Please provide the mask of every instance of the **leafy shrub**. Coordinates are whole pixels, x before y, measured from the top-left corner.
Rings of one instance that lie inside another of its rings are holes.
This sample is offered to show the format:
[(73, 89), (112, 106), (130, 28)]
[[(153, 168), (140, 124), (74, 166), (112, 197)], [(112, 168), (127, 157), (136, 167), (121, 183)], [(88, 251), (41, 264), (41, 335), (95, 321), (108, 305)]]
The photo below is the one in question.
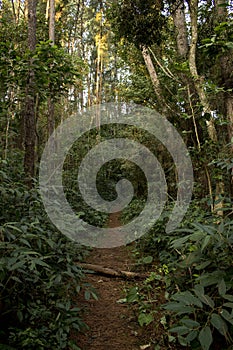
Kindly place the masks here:
[[(82, 259), (86, 251), (74, 242), (70, 241), (57, 232), (47, 218), (38, 193), (36, 189), (28, 191), (16, 175), (16, 167), (3, 160), (1, 174), (1, 184), (0, 190), (2, 194), (0, 206), (1, 211), (0, 222), (0, 248), (1, 252), (0, 265), (0, 282), (1, 286), (0, 301), (1, 317), (0, 348), (40, 350), (49, 349), (79, 349), (70, 339), (70, 333), (72, 329), (79, 331), (85, 326), (80, 317), (80, 309), (74, 305), (74, 300), (82, 286), (81, 279), (83, 275), (81, 269), (77, 266), (77, 262)], [(11, 167), (14, 171), (10, 171)]]
[[(233, 282), (232, 278), (233, 272), (233, 223), (231, 216), (230, 200), (226, 201), (226, 207), (222, 209), (226, 215), (221, 218), (203, 210), (208, 203), (204, 198), (199, 205), (193, 201), (180, 228), (168, 235), (165, 231), (166, 222), (169, 215), (169, 210), (165, 210), (155, 225), (148, 234), (141, 238), (137, 243), (135, 255), (139, 263), (145, 265), (149, 257), (154, 263), (150, 265), (151, 275), (144, 282), (133, 287), (128, 292), (127, 302), (132, 303), (137, 306), (137, 316), (139, 324), (146, 326), (159, 318), (169, 342), (173, 342), (177, 339), (180, 345), (197, 349), (209, 350), (210, 348), (215, 349), (215, 344), (223, 349), (229, 349), (227, 345), (232, 344), (233, 330)], [(160, 292), (168, 302), (162, 306), (163, 314), (155, 316), (158, 311), (158, 306), (155, 301)], [(130, 206), (134, 211), (139, 207), (139, 203), (135, 203)]]
[(171, 299), (164, 307), (165, 309), (173, 312), (177, 325), (171, 328), (170, 332), (177, 333), (179, 341), (181, 345), (190, 345), (194, 346), (198, 339), (202, 349), (208, 350), (213, 342), (222, 336), (226, 343), (232, 342), (233, 327), (233, 283), (232, 279), (233, 265), (232, 254), (233, 232), (233, 221), (224, 218), (221, 222), (213, 223), (209, 225), (194, 224), (193, 229), (188, 231), (189, 234), (174, 240), (171, 243), (172, 248), (179, 252), (180, 257), (177, 262), (177, 267), (176, 274), (181, 275), (180, 281), (176, 285), (178, 292), (172, 294)]

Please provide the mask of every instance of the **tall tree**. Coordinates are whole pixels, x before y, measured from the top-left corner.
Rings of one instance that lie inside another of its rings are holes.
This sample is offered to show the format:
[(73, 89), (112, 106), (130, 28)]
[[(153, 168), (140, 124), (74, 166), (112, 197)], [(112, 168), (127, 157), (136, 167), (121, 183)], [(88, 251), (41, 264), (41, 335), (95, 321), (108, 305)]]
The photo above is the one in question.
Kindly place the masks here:
[(55, 0), (49, 0), (49, 39), (52, 43), (54, 46), (55, 42)]
[(211, 140), (215, 142), (217, 141), (217, 135), (214, 122), (213, 113), (212, 109), (208, 100), (204, 87), (204, 77), (200, 76), (198, 72), (196, 63), (197, 55), (198, 31), (198, 0), (190, 0), (189, 5), (191, 24), (191, 41), (189, 53), (189, 66), (190, 72), (202, 106), (204, 114), (209, 114), (210, 118), (207, 122), (208, 131)]
[(35, 77), (33, 65), (33, 53), (36, 47), (36, 14), (37, 0), (28, 0), (28, 48), (31, 53), (29, 64), (27, 83), (26, 89), (25, 104), (23, 113), (24, 121), (24, 144), (25, 148), (24, 163), (24, 167), (26, 178), (26, 182), (30, 188), (33, 184), (32, 180), (35, 174), (35, 155), (36, 133), (35, 110), (35, 101), (36, 97), (35, 84)]
[[(220, 57), (220, 75), (221, 73), (220, 81), (220, 85), (224, 88), (225, 92), (224, 101), (224, 111), (226, 115), (228, 122), (228, 128), (229, 140), (231, 144), (231, 150), (233, 153), (233, 94), (232, 90), (233, 82), (233, 78), (232, 74), (233, 70), (233, 54), (232, 43), (227, 41), (231, 39), (229, 34), (226, 30), (224, 34), (224, 39), (231, 45), (227, 47), (227, 50), (225, 49)], [(226, 21), (229, 17), (228, 8), (228, 2), (224, 0), (216, 0), (215, 5), (216, 21), (216, 25), (221, 25), (224, 29), (224, 22), (226, 26)], [(223, 23), (223, 25), (220, 24)]]
[[(49, 40), (51, 41), (51, 45), (54, 45), (55, 43), (55, 0), (48, 0), (49, 2)], [(50, 136), (54, 130), (55, 126), (54, 115), (54, 102), (53, 98), (50, 92), (50, 96), (48, 98), (48, 136)], [(49, 88), (52, 90), (52, 87)]]
[(172, 6), (171, 11), (173, 19), (175, 29), (177, 48), (178, 53), (181, 58), (186, 58), (188, 53), (189, 48), (188, 45), (188, 36), (187, 27), (184, 8), (185, 8), (183, 0), (176, 0)]

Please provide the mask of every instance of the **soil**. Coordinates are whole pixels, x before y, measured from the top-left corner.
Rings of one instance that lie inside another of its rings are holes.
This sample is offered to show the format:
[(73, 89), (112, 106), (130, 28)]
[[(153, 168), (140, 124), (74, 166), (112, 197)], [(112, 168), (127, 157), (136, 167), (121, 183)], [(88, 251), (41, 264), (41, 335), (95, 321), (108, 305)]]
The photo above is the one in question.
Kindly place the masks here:
[[(83, 350), (105, 350), (109, 349), (118, 350), (122, 349), (129, 350), (136, 350), (140, 349), (139, 344), (140, 340), (138, 337), (138, 327), (135, 321), (135, 317), (129, 309), (126, 304), (118, 302), (124, 297), (123, 292), (126, 282), (121, 279), (95, 275), (88, 275), (87, 280), (95, 289), (98, 296), (98, 300), (83, 301), (83, 305), (86, 305), (86, 312), (84, 315), (84, 322), (89, 326), (89, 330), (84, 333), (79, 339), (78, 346)], [(93, 250), (89, 257), (88, 262), (97, 264), (105, 267), (109, 267), (117, 269), (128, 269), (130, 261), (129, 254), (126, 247), (116, 247), (118, 248), (100, 249)]]
[[(120, 302), (125, 297), (124, 288), (135, 285), (133, 280), (127, 281), (120, 278), (100, 276), (96, 274), (88, 274), (84, 282), (89, 283), (93, 286), (98, 296), (98, 300), (91, 299), (86, 301), (83, 295), (78, 301), (84, 311), (83, 318), (84, 322), (88, 325), (89, 329), (75, 337), (77, 341), (77, 345), (83, 350), (145, 350), (150, 350), (155, 348), (149, 345), (148, 335), (143, 334), (145, 330), (138, 325), (137, 318), (133, 308), (129, 308), (128, 304)], [(93, 249), (85, 262), (98, 265), (118, 270), (132, 271), (134, 266), (132, 255), (133, 244), (130, 246), (122, 246), (114, 248), (98, 249)], [(110, 215), (108, 226), (112, 228), (120, 225), (118, 212)]]
[[(138, 326), (135, 321), (135, 317), (129, 309), (127, 304), (118, 302), (125, 297), (123, 292), (127, 282), (120, 278), (100, 276), (95, 274), (88, 274), (85, 281), (93, 286), (98, 297), (98, 300), (87, 300), (83, 297), (79, 300), (85, 311), (83, 318), (89, 329), (85, 333), (80, 335), (77, 340), (78, 346), (83, 350), (105, 350), (109, 349), (116, 350), (136, 350), (140, 349), (139, 344), (140, 340), (138, 336), (139, 334)], [(130, 249), (124, 246), (113, 248), (93, 249), (88, 257), (86, 262), (118, 270), (123, 270), (130, 271), (132, 267)], [(108, 227), (112, 228), (120, 225), (119, 218), (119, 213), (115, 213), (110, 216), (109, 220)]]

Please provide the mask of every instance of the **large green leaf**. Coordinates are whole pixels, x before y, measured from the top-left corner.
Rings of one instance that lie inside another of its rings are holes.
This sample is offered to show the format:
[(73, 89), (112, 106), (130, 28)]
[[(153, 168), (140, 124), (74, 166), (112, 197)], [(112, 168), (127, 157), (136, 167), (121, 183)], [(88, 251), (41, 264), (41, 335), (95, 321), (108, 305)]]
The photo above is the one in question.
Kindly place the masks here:
[(188, 241), (191, 235), (189, 235), (187, 236), (173, 240), (171, 243), (171, 247), (175, 249), (177, 249), (182, 247), (184, 243)]
[(148, 314), (144, 313), (140, 313), (138, 317), (138, 321), (140, 326), (142, 327), (143, 325), (147, 325), (146, 326), (150, 324), (154, 319), (153, 315), (150, 313)]
[(226, 285), (224, 279), (222, 279), (220, 283), (218, 285), (218, 291), (221, 296), (224, 296), (226, 293), (226, 289), (227, 291)]
[(204, 250), (208, 245), (211, 239), (211, 237), (212, 236), (208, 235), (204, 238), (202, 245), (201, 246), (201, 250), (203, 253)]
[(221, 312), (221, 316), (230, 323), (231, 323), (232, 326), (233, 324), (233, 317), (226, 309), (222, 309)]
[(233, 309), (233, 303), (231, 302), (226, 302), (228, 303), (224, 303), (223, 306)]
[(188, 343), (189, 343), (194, 340), (197, 336), (198, 335), (198, 331), (196, 330), (191, 331), (187, 336), (186, 339)]
[(131, 288), (127, 294), (127, 302), (131, 303), (132, 302), (138, 301), (139, 295), (138, 291), (138, 287), (135, 287)]
[(207, 273), (203, 274), (197, 278), (197, 281), (201, 283), (204, 287), (210, 286), (216, 284), (216, 285), (220, 283), (225, 276), (225, 272), (217, 269), (217, 270), (214, 271), (210, 273)]
[(181, 322), (186, 326), (190, 328), (196, 328), (200, 326), (200, 323), (194, 320), (186, 318), (182, 318), (184, 319), (181, 319)]
[(172, 298), (174, 300), (179, 301), (186, 305), (195, 305), (201, 308), (203, 307), (202, 302), (189, 291), (184, 291), (186, 292), (179, 292), (173, 295)]
[(223, 298), (230, 301), (231, 302), (233, 302), (233, 295), (229, 294), (225, 294), (224, 296), (223, 294)]
[(215, 313), (214, 312), (211, 316), (211, 324), (224, 336), (226, 336), (228, 329), (226, 322), (223, 320), (221, 316)]
[(199, 334), (198, 338), (200, 342), (201, 346), (203, 350), (209, 350), (210, 347), (213, 341), (213, 339), (211, 331), (209, 326), (203, 327)]
[(194, 288), (194, 291), (195, 293), (202, 302), (207, 305), (211, 307), (212, 308), (214, 308), (215, 304), (213, 299), (207, 295), (206, 295), (204, 291), (204, 287), (200, 285), (196, 285)]
[(164, 307), (164, 309), (175, 312), (178, 315), (185, 314), (185, 313), (189, 314), (194, 312), (194, 308), (190, 306), (188, 306), (182, 303), (176, 302), (168, 302)]
[(142, 261), (144, 264), (151, 264), (153, 260), (153, 257), (151, 256), (147, 256), (143, 258)]
[(180, 334), (178, 335), (183, 335), (188, 333), (190, 332), (190, 328), (189, 328), (185, 326), (177, 326), (175, 327), (174, 327), (168, 330), (171, 331), (169, 332)]

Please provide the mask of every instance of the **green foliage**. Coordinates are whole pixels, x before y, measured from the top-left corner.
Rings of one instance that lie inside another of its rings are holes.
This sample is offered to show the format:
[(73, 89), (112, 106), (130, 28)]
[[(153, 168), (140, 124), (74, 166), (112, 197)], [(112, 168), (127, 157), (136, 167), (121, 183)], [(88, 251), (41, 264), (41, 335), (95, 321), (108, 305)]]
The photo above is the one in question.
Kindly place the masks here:
[[(35, 77), (38, 160), (43, 142), (47, 136), (46, 130), (48, 98), (55, 102), (55, 124), (75, 110), (95, 101), (97, 79), (102, 82), (101, 101), (133, 101), (158, 108), (151, 81), (141, 54), (141, 46), (151, 46), (150, 52), (161, 87), (168, 118), (182, 135), (192, 157), (196, 181), (195, 198), (180, 229), (168, 235), (164, 229), (173, 204), (169, 203), (156, 224), (147, 235), (138, 241), (135, 253), (137, 269), (152, 269), (150, 276), (140, 285), (136, 285), (128, 291), (126, 301), (136, 308), (137, 321), (141, 327), (152, 325), (157, 316), (157, 300), (163, 291), (168, 301), (164, 309), (166, 314), (160, 317), (168, 342), (174, 342), (176, 334), (180, 344), (196, 348), (208, 349), (220, 339), (221, 345), (231, 342), (233, 329), (232, 250), (233, 241), (232, 204), (230, 197), (232, 193), (232, 158), (229, 154), (230, 130), (226, 103), (232, 102), (232, 15), (230, 11), (223, 22), (219, 22), (216, 5), (211, 2), (198, 3), (198, 14), (198, 41), (195, 59), (206, 96), (211, 108), (219, 141), (210, 143), (205, 120), (211, 116), (204, 113), (198, 94), (190, 77), (188, 61), (179, 58), (176, 50), (178, 37), (172, 20), (173, 2), (164, 3), (158, 0), (114, 1), (110, 3), (95, 1), (76, 1), (63, 0), (56, 4), (56, 45), (52, 46), (48, 40), (48, 22), (46, 18), (46, 1), (38, 2), (37, 11), (37, 33), (38, 43), (34, 53), (27, 51), (27, 36), (26, 1), (22, 1), (19, 10), (15, 1), (4, 0), (0, 4), (1, 17), (0, 40), (0, 139), (0, 149), (7, 150), (3, 156), (11, 160), (1, 161), (0, 178), (1, 182), (0, 225), (1, 250), (0, 269), (1, 286), (0, 303), (2, 330), (0, 349), (47, 349), (78, 348), (70, 344), (69, 334), (72, 327), (78, 330), (83, 326), (79, 310), (72, 306), (73, 297), (84, 287), (86, 300), (96, 296), (90, 285), (81, 284), (82, 273), (75, 263), (83, 256), (83, 249), (61, 236), (47, 220), (36, 190), (28, 191), (22, 183), (23, 173), (21, 167), (23, 154), (16, 152), (16, 146), (21, 147), (24, 139), (22, 117), (28, 76), (32, 67)], [(142, 175), (137, 168), (134, 172), (132, 162), (111, 162), (98, 174), (97, 185), (99, 191), (107, 201), (115, 198), (115, 185), (122, 175), (129, 178), (138, 194), (122, 214), (122, 220), (127, 223), (140, 212), (146, 200), (146, 185), (138, 186), (138, 180)], [(74, 146), (66, 160), (63, 173), (65, 192), (74, 210), (88, 222), (104, 226), (108, 216), (83, 206), (77, 190), (77, 173), (73, 171), (77, 164), (95, 143), (89, 140), (89, 135)], [(169, 188), (169, 198), (175, 198), (176, 186), (176, 170), (171, 174), (170, 169), (174, 167), (165, 150), (160, 148), (157, 155), (164, 169)], [(224, 219), (208, 213), (209, 205), (214, 204), (215, 193), (219, 201), (224, 200)], [(102, 56), (103, 71), (98, 77), (97, 66), (97, 48)], [(219, 181), (224, 182), (224, 193), (220, 195), (216, 189)], [(103, 47), (97, 47), (96, 42), (97, 35), (101, 36)], [(86, 75), (86, 90), (79, 95), (84, 86), (83, 79)], [(191, 25), (188, 20), (188, 40), (191, 33)], [(86, 60), (89, 66), (89, 73), (81, 58)], [(160, 267), (153, 267), (159, 259)], [(115, 137), (113, 126), (111, 137)], [(109, 29), (109, 21), (114, 34)], [(223, 175), (223, 168), (228, 171)]]
[[(76, 345), (72, 343), (70, 336), (72, 330), (78, 332), (85, 326), (80, 316), (80, 308), (75, 306), (75, 300), (83, 284), (81, 280), (83, 274), (77, 264), (83, 257), (86, 251), (74, 242), (69, 241), (54, 229), (52, 224), (48, 221), (39, 196), (36, 189), (28, 191), (19, 179), (23, 174), (20, 170), (20, 164), (16, 162), (14, 166), (8, 161), (1, 161), (1, 199), (0, 210), (1, 214), (0, 221), (0, 248), (1, 252), (0, 265), (0, 276), (1, 292), (0, 296), (1, 322), (2, 326), (0, 336), (1, 349), (10, 346), (14, 349), (77, 349)], [(14, 173), (18, 173), (18, 178)]]
[(161, 269), (159, 273), (152, 272), (148, 278), (144, 281), (142, 285), (131, 287), (128, 291), (127, 289), (126, 302), (135, 305), (137, 309), (137, 318), (138, 322), (141, 327), (147, 326), (153, 322), (155, 318), (155, 315), (158, 311), (158, 307), (156, 307), (157, 298), (161, 292), (162, 287), (161, 283), (163, 279), (160, 274)]
[[(207, 225), (199, 224), (194, 224), (192, 229), (182, 237), (173, 240), (171, 243), (172, 248), (176, 250), (180, 257), (176, 263), (176, 275), (180, 275), (180, 279), (176, 278), (177, 286), (180, 291), (171, 295), (171, 300), (166, 304), (164, 308), (171, 311), (176, 315), (177, 327), (169, 329), (173, 332), (177, 333), (180, 344), (185, 345), (194, 344), (194, 339), (198, 339), (201, 345), (202, 349), (209, 349), (211, 344), (217, 336), (216, 330), (227, 342), (231, 342), (233, 318), (233, 304), (230, 302), (233, 300), (232, 267), (232, 251), (233, 229), (233, 222), (227, 218), (220, 222)], [(196, 321), (190, 326), (181, 326), (186, 319)]]
[(125, 1), (118, 1), (117, 3), (113, 3), (108, 12), (108, 18), (111, 22), (112, 28), (116, 35), (118, 39), (123, 38), (127, 39), (128, 42), (133, 42), (138, 48), (142, 45), (148, 46), (155, 43), (159, 44), (162, 40), (162, 30), (165, 25), (165, 18), (162, 14), (163, 7), (163, 3), (160, 1), (153, 1), (149, 0), (143, 1), (137, 0), (135, 1), (129, 0)]
[(153, 104), (154, 102), (154, 92), (150, 81), (149, 81), (147, 76), (145, 76), (145, 72), (142, 72), (138, 71), (140, 72), (135, 72), (135, 74), (130, 73), (132, 74), (130, 76), (126, 76), (123, 80), (118, 86), (120, 97), (121, 95), (123, 99), (127, 101), (132, 101), (135, 103), (141, 104), (141, 105), (145, 104), (149, 106)]
[[(170, 348), (169, 342), (174, 341), (175, 338), (169, 334), (167, 329), (168, 327), (166, 317), (161, 314), (160, 306), (159, 306), (162, 294), (165, 287), (168, 282), (167, 277), (167, 266), (163, 266), (159, 267), (154, 266), (149, 268), (153, 270), (149, 275), (143, 282), (137, 284), (137, 285), (127, 289), (125, 302), (129, 303), (130, 307), (134, 310), (137, 321), (140, 327), (144, 328), (144, 332), (150, 334), (150, 330), (152, 330), (152, 335), (150, 339), (151, 344), (155, 344), (155, 348), (161, 349), (165, 349)], [(161, 329), (163, 326), (164, 330), (161, 334)], [(157, 338), (159, 333), (159, 339)]]
[(214, 33), (212, 37), (210, 38), (206, 38), (202, 40), (203, 48), (205, 48), (207, 54), (214, 53), (215, 53), (216, 56), (223, 52), (233, 49), (233, 24), (232, 20), (227, 22), (222, 22), (218, 24), (218, 25), (214, 27)]
[(84, 71), (84, 65), (81, 59), (77, 57), (68, 55), (65, 50), (54, 45), (53, 45), (49, 41), (45, 42), (39, 42), (37, 45), (36, 50), (32, 57), (33, 61), (33, 67), (35, 74), (36, 80), (36, 84), (38, 92), (45, 91), (53, 97), (58, 97), (68, 91), (68, 88), (74, 84), (79, 82), (80, 86), (81, 80), (81, 74), (82, 68)]
[(36, 90), (42, 99), (46, 96), (50, 94), (51, 97), (59, 96), (67, 92), (69, 87), (80, 79), (81, 79), (81, 72), (84, 67), (82, 60), (77, 57), (72, 57), (66, 53), (63, 49), (53, 45), (53, 47), (49, 41), (44, 42), (42, 41), (37, 44), (35, 52), (31, 52), (28, 50), (22, 53), (12, 42), (4, 42), (0, 43), (1, 57), (0, 63), (5, 76), (4, 83), (8, 85), (14, 84), (22, 89), (26, 87), (29, 71), (33, 69), (35, 76), (35, 84)]
[[(167, 301), (163, 306), (164, 315), (160, 320), (163, 326), (168, 342), (174, 342), (176, 338), (182, 346), (189, 346), (194, 349), (209, 350), (213, 344), (219, 341), (224, 349), (227, 349), (227, 344), (232, 343), (233, 329), (233, 286), (232, 279), (233, 267), (232, 253), (233, 235), (232, 206), (229, 201), (223, 211), (226, 215), (222, 218), (204, 212), (205, 201), (202, 208), (193, 201), (184, 221), (176, 231), (167, 235), (164, 228), (170, 211), (165, 210), (160, 219), (147, 235), (138, 241), (135, 253), (139, 267), (147, 270), (147, 263), (151, 263), (149, 269), (153, 271), (143, 284), (138, 285), (128, 291), (127, 302), (136, 305), (138, 321), (141, 326), (146, 326), (147, 320), (153, 324), (152, 318), (158, 310), (155, 300), (164, 290), (164, 295)], [(225, 169), (230, 169), (228, 160), (217, 164)], [(159, 267), (154, 265), (152, 261), (158, 261), (159, 257)], [(135, 202), (131, 209), (136, 211)]]
[(209, 297), (210, 291), (206, 291), (202, 284), (195, 284), (193, 290), (189, 291), (175, 293), (171, 298), (173, 300), (169, 302), (163, 307), (167, 310), (174, 312), (179, 320), (177, 326), (170, 328), (170, 332), (178, 334), (178, 339), (181, 345), (192, 345), (195, 339), (198, 339), (203, 350), (208, 350), (214, 340), (214, 338), (218, 336), (215, 331), (217, 330), (226, 340), (231, 342), (231, 337), (233, 321), (233, 304), (228, 301), (232, 300), (233, 296), (225, 294), (227, 289), (224, 279), (219, 279), (218, 284), (211, 291), (213, 297)]

